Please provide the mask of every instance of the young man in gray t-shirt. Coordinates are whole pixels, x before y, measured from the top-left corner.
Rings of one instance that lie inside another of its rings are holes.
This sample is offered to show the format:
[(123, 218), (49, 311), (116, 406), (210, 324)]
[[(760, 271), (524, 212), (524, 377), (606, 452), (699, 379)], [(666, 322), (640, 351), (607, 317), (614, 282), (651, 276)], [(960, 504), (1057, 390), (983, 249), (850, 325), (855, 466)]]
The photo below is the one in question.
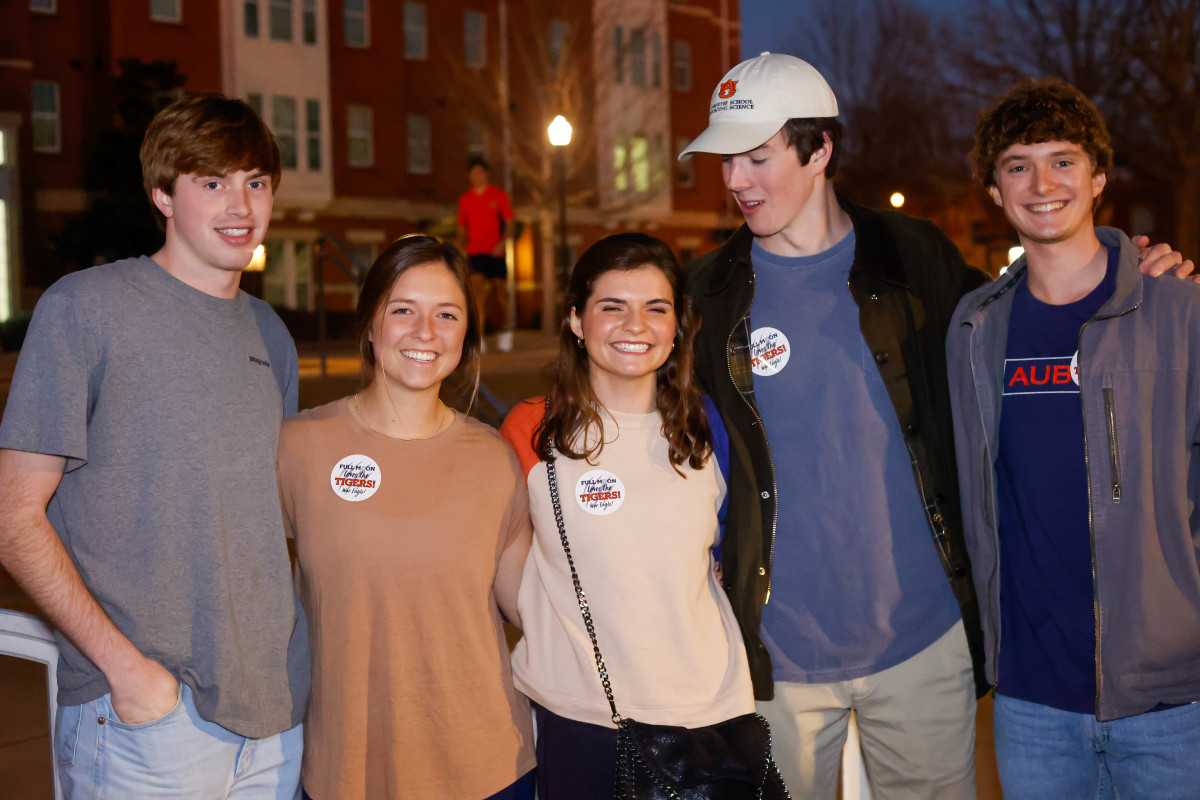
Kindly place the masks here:
[(196, 95), (177, 102), (154, 118), (141, 149), (144, 183), (167, 238), (159, 253), (69, 274), (46, 292), (36, 308), (0, 427), (0, 561), (58, 628), (61, 652), (55, 746), (60, 779), (67, 796), (280, 798), (297, 796), (304, 713), (309, 684), (306, 624), (292, 587), (274, 470), (279, 424), (296, 409), (298, 376), (294, 343), (269, 306), (239, 291), (240, 274), (265, 235), (280, 174), (279, 150), (268, 128), (245, 103), (218, 95)]

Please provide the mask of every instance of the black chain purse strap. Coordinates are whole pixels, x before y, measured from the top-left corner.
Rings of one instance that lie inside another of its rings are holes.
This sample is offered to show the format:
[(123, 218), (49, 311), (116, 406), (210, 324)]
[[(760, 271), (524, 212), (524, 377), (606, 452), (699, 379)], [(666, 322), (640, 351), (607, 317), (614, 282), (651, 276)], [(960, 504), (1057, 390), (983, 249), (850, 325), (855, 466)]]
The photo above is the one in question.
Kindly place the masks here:
[(598, 642), (589, 606), (574, 563), (565, 527), (559, 494), (556, 470), (554, 461), (546, 461), (549, 487), (555, 518), (564, 552), (566, 556), (579, 607), (591, 642), (598, 671), (611, 712), (613, 722), (620, 728), (624, 722), (616, 707), (608, 672)]

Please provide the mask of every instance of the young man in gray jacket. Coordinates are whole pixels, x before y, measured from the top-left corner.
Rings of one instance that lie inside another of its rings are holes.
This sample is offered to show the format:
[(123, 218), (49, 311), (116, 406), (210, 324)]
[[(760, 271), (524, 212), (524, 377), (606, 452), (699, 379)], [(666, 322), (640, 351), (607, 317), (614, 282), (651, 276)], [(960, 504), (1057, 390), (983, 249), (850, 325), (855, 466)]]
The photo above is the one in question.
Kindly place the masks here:
[(976, 173), (1018, 233), (1026, 253), (997, 281), (967, 294), (951, 319), (947, 348), (965, 532), (981, 610), (988, 680), (996, 687), (994, 739), (1005, 798), (1111, 797), (1195, 798), (1200, 781), (1200, 576), (1196, 513), (1200, 481), (1200, 286), (1146, 280), (1138, 269), (1137, 250), (1121, 232), (1093, 227), (1093, 213), (1113, 160), (1104, 118), (1090, 101), (1070, 85), (1053, 79), (1020, 83), (981, 115), (976, 127)]

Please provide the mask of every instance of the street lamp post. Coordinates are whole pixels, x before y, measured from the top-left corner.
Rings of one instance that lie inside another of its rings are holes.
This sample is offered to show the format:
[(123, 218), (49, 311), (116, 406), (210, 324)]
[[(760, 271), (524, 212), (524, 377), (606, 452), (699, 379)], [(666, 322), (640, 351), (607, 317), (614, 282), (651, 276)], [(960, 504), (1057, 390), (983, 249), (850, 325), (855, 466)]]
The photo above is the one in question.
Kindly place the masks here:
[(561, 115), (557, 115), (548, 127), (548, 138), (556, 153), (556, 164), (559, 175), (558, 193), (559, 197), (559, 236), (557, 265), (558, 269), (558, 287), (560, 291), (565, 292), (569, 277), (570, 267), (569, 249), (567, 241), (567, 216), (566, 193), (567, 167), (565, 151), (571, 140), (572, 134), (572, 125)]

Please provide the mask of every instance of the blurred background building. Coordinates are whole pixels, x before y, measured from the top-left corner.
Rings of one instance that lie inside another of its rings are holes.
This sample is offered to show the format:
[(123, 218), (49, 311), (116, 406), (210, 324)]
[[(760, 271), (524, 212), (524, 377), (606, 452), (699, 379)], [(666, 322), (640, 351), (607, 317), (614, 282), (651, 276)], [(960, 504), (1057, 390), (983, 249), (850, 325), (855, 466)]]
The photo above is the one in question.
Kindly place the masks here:
[[(260, 111), (277, 136), (285, 166), (259, 274), (248, 274), (244, 287), (280, 308), (303, 313), (315, 307), (313, 241), (329, 236), (364, 266), (394, 237), (417, 230), (452, 237), (458, 196), (465, 190), (467, 157), (481, 154), (491, 163), (491, 182), (511, 192), (520, 229), (513, 251), (520, 326), (536, 326), (552, 306), (559, 179), (545, 127), (557, 113), (569, 119), (576, 133), (565, 151), (569, 249), (573, 255), (610, 231), (638, 229), (663, 237), (684, 260), (714, 247), (736, 221), (727, 205), (717, 158), (678, 164), (674, 154), (706, 125), (708, 94), (739, 56), (738, 0), (596, 0), (572, 4), (534, 0), (11, 0), (0, 4), (0, 320), (32, 307), (41, 291), (65, 272), (131, 254), (152, 252), (160, 240), (141, 189), (136, 147), (153, 112), (184, 92), (217, 91), (243, 98)], [(340, 270), (326, 270), (328, 308), (352, 309), (356, 288)]]

